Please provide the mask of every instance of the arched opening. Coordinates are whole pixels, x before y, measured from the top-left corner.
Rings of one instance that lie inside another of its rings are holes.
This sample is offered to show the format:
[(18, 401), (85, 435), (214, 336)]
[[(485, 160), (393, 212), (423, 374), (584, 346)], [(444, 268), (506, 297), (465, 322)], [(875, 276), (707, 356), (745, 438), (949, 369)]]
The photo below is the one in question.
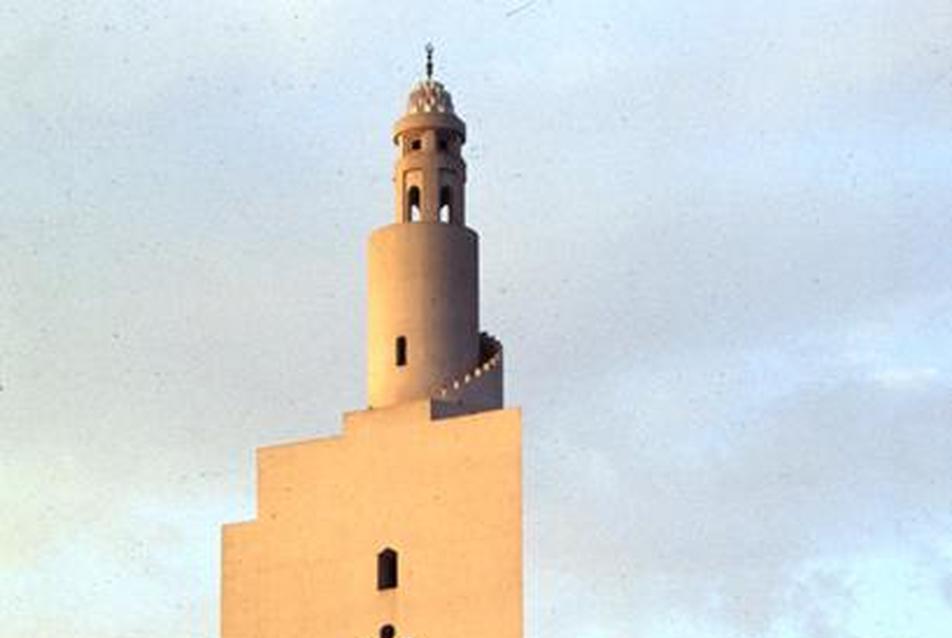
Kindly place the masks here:
[(452, 202), (452, 188), (449, 186), (443, 186), (440, 191), (439, 202), (439, 220), (442, 222), (451, 222)]
[(386, 548), (378, 554), (377, 567), (377, 586), (378, 590), (392, 589), (397, 587), (398, 581), (398, 556), (396, 551), (390, 548)]
[(407, 221), (420, 221), (420, 189), (416, 186), (412, 186), (408, 189), (407, 196), (407, 214), (406, 212)]
[(380, 638), (395, 638), (395, 629), (393, 625), (387, 624), (381, 627), (379, 633)]

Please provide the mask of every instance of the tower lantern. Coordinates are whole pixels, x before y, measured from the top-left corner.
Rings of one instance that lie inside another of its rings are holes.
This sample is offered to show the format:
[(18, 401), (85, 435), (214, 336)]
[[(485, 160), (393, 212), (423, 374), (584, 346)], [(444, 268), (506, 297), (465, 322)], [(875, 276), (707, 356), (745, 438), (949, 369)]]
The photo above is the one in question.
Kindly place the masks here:
[(395, 168), (394, 181), (396, 189), (396, 222), (439, 221), (460, 225), (465, 225), (464, 204), (465, 165), (460, 153), (466, 137), (465, 123), (455, 114), (451, 96), (442, 83), (432, 79), (432, 47), (428, 51), (427, 77), (416, 85), (410, 93), (405, 114), (394, 124), (393, 139), (400, 152)]

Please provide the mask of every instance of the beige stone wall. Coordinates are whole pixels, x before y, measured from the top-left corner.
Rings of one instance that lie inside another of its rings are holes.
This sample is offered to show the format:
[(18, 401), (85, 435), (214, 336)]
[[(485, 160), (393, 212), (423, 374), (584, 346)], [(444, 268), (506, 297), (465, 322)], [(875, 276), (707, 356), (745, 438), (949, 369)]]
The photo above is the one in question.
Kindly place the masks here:
[[(478, 236), (466, 227), (449, 224), (421, 222), (389, 225), (373, 232), (368, 243), (368, 402), (371, 407), (384, 407), (404, 401), (423, 399), (432, 396), (439, 387), (479, 365)], [(396, 339), (401, 336), (406, 339), (406, 365), (398, 366), (395, 361)]]
[[(520, 413), (512, 408), (432, 421), (430, 401), (417, 401), (386, 409), (346, 414), (344, 435), (258, 450), (258, 513), (255, 521), (224, 526), (223, 534), (221, 638), (375, 638), (383, 624), (394, 624), (398, 638), (519, 638), (522, 634), (522, 575)], [(376, 554), (388, 546), (399, 552), (399, 587), (378, 592), (376, 585)]]

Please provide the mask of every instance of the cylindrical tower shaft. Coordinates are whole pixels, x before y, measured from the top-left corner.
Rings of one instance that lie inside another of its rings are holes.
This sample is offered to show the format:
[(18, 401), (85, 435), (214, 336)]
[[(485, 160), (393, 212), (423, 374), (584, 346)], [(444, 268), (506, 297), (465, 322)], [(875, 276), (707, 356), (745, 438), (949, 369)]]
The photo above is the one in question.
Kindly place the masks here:
[(369, 403), (374, 408), (432, 396), (438, 387), (476, 367), (479, 356), (478, 283), (478, 238), (474, 232), (465, 227), (441, 223), (391, 224), (377, 230), (370, 237), (368, 255), (368, 374)]

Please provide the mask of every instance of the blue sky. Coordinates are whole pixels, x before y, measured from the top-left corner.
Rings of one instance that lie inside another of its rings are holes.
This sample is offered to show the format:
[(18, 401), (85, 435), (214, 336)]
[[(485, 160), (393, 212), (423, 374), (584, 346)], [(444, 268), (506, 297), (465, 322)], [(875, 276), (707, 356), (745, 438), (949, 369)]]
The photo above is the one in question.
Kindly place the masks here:
[(0, 638), (217, 636), (218, 525), (253, 516), (254, 447), (335, 432), (342, 412), (364, 405), (364, 241), (370, 229), (391, 221), (391, 125), (422, 68), (422, 44), (435, 42), (437, 70), (468, 125), (468, 221), (482, 236), (482, 323), (507, 345), (507, 398), (525, 410), (526, 635), (562, 634), (589, 637), (946, 638), (952, 630), (952, 227), (951, 215), (952, 5), (938, 1), (656, 2), (224, 3), (14, 2), (0, 7), (0, 477)]

